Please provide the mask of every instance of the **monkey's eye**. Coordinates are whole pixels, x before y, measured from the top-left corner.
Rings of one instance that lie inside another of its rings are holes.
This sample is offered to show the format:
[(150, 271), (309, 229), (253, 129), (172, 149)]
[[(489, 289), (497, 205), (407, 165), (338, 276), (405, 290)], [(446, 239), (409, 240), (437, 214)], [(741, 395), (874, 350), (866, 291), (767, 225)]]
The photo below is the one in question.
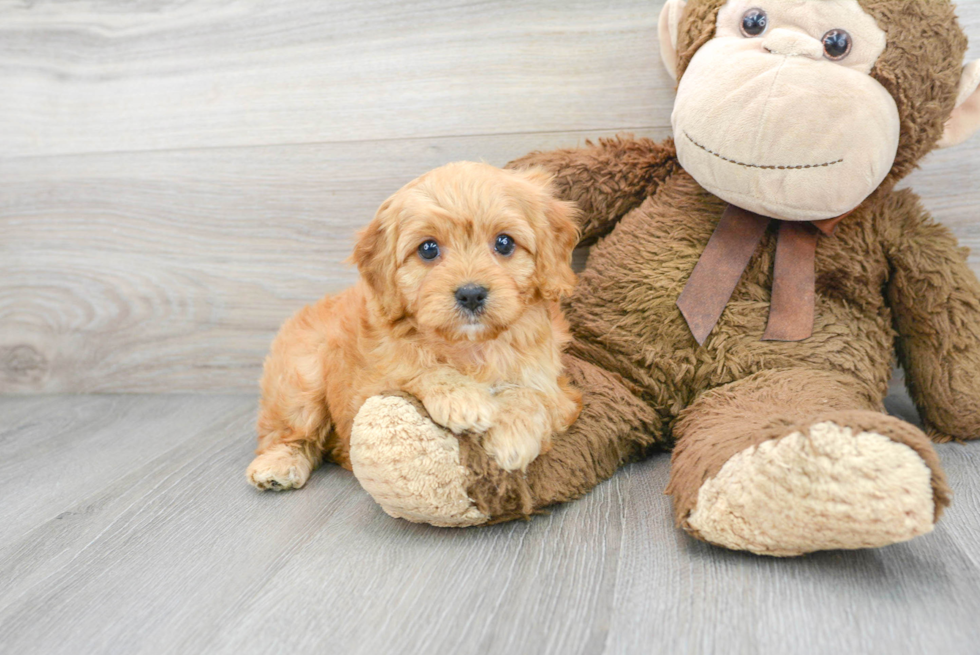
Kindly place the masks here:
[(768, 24), (768, 17), (765, 11), (759, 8), (755, 8), (747, 11), (743, 16), (741, 26), (741, 31), (743, 35), (749, 38), (759, 36), (766, 31)]
[(848, 56), (852, 48), (852, 39), (848, 32), (840, 29), (836, 29), (828, 32), (824, 35), (822, 41), (826, 57), (833, 61), (840, 61)]
[(502, 234), (497, 236), (494, 247), (495, 252), (503, 256), (508, 256), (512, 254), (516, 247), (516, 243), (513, 238), (506, 234)]
[(418, 252), (419, 256), (424, 260), (431, 261), (438, 257), (440, 253), (439, 245), (433, 240), (429, 240), (419, 245)]

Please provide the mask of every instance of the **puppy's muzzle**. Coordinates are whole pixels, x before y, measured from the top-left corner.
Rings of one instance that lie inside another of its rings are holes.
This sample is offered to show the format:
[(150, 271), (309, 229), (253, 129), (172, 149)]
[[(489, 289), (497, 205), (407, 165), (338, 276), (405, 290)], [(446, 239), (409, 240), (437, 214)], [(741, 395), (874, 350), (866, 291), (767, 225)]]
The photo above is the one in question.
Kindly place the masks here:
[(485, 307), (487, 297), (489, 292), (485, 287), (474, 284), (469, 284), (457, 289), (455, 293), (456, 302), (459, 307), (473, 314), (481, 313)]

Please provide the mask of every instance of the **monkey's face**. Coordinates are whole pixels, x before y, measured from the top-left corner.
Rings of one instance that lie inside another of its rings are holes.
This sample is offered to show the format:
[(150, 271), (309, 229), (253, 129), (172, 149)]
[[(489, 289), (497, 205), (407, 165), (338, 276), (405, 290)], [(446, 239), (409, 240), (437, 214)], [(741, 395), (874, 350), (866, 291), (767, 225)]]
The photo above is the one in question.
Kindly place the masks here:
[(696, 52), (680, 82), (672, 119), (678, 157), (682, 165), (706, 190), (738, 206), (770, 217), (799, 221), (833, 218), (857, 207), (884, 181), (894, 163), (900, 136), (899, 111), (890, 93), (869, 74), (886, 47), (886, 35), (855, 0), (729, 0), (718, 14), (715, 37)]

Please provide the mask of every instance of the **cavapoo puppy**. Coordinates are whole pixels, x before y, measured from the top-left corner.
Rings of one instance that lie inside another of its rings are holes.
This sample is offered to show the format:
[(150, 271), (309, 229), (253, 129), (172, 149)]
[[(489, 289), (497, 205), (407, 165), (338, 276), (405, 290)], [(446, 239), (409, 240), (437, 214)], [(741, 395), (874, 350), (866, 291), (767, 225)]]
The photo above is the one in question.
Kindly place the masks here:
[(325, 458), (349, 469), (349, 440), (354, 416), (368, 396), (399, 389), (419, 399), (433, 420), (455, 432), (470, 431), (482, 434), (482, 445), (505, 470), (523, 469), (549, 445), (551, 436), (566, 429), (579, 414), (580, 396), (561, 375), (560, 351), (570, 338), (558, 302), (576, 283), (569, 261), (578, 236), (574, 207), (551, 196), (549, 174), (540, 170), (508, 171), (483, 164), (463, 162), (440, 167), (411, 182), (383, 203), (373, 221), (361, 232), (352, 257), (362, 277), (354, 287), (302, 309), (282, 327), (265, 362), (258, 426), (259, 445), (246, 476), (260, 490), (303, 487), (313, 469)]

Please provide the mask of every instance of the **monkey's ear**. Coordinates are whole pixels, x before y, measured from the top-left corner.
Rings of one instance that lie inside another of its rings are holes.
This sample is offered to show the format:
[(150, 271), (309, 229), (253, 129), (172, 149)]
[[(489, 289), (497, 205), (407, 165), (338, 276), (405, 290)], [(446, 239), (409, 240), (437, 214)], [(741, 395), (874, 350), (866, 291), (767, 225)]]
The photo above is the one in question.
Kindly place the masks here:
[(659, 20), (659, 33), (660, 51), (663, 62), (672, 79), (677, 80), (677, 50), (680, 20), (686, 5), (686, 0), (667, 0), (661, 12)]
[(945, 148), (961, 144), (974, 134), (980, 126), (980, 60), (971, 63), (964, 68), (961, 80), (955, 109), (946, 124), (944, 134), (936, 147)]

